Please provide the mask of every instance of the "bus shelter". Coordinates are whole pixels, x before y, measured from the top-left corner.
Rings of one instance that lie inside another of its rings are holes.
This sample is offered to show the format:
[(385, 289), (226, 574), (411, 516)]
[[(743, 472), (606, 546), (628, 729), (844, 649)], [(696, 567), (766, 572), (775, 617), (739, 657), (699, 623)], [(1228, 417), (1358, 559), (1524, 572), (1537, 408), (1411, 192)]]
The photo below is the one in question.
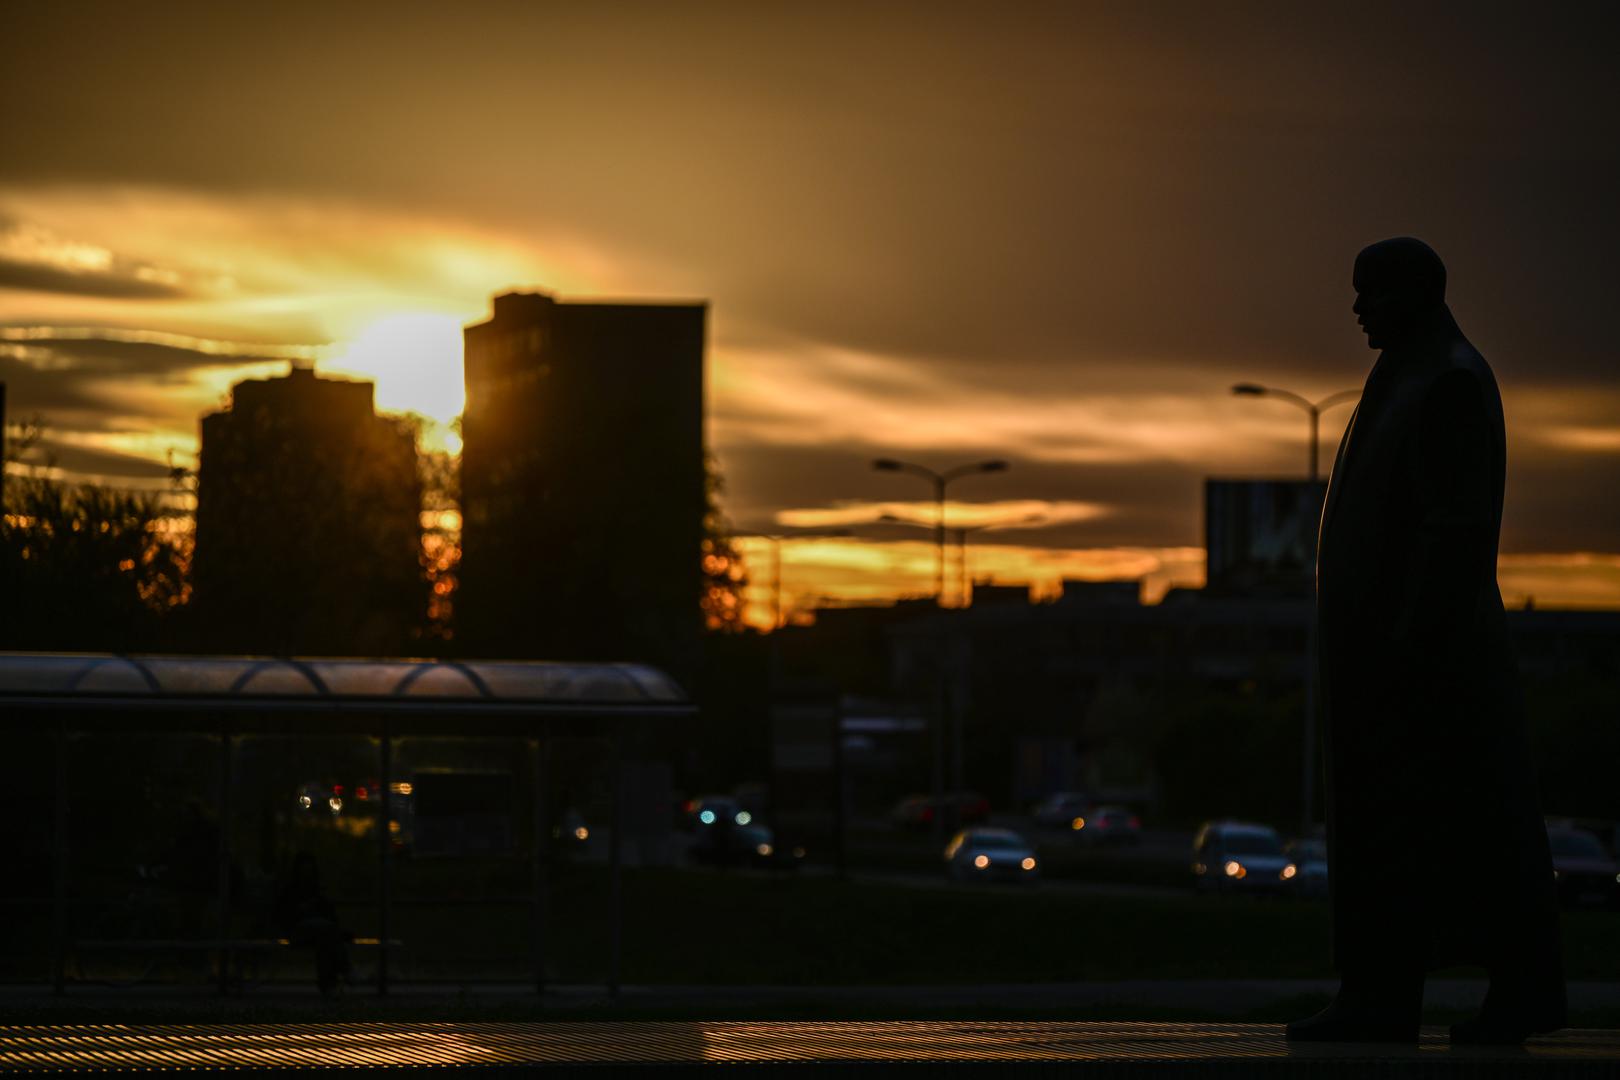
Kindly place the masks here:
[[(29, 828), (41, 844), (34, 894), (7, 900), (49, 906), (50, 979), (57, 994), (69, 983), (69, 957), (86, 933), (74, 914), (88, 904), (72, 868), (75, 849), (105, 842), (103, 826), (143, 812), (152, 786), (141, 789), (143, 763), (124, 749), (139, 739), (192, 747), (183, 775), (213, 806), (211, 891), (202, 910), (192, 909), (186, 944), (214, 953), (221, 993), (229, 987), (230, 954), (240, 934), (231, 929), (232, 904), (239, 903), (243, 820), (258, 810), (241, 805), (246, 743), (297, 740), (302, 747), (340, 739), (369, 756), (360, 784), (276, 791), (276, 818), (301, 811), (350, 828), (350, 850), (373, 850), (366, 902), (374, 914), (375, 980), (378, 993), (387, 993), (396, 934), (396, 882), (414, 825), (425, 842), (427, 822), (412, 822), (413, 777), (449, 791), (451, 775), (400, 769), (400, 748), (442, 741), (502, 746), (510, 765), (497, 778), (518, 791), (519, 827), (531, 840), (506, 863), (525, 863), (532, 938), (526, 944), (537, 993), (547, 982), (547, 876), (553, 860), (546, 840), (566, 829), (584, 838), (586, 826), (556, 819), (557, 803), (547, 797), (547, 753), (562, 740), (591, 740), (605, 758), (604, 804), (593, 830), (605, 844), (606, 984), (616, 994), (622, 970), (625, 756), (665, 741), (695, 712), (681, 689), (662, 671), (630, 664), (182, 656), (67, 655), (0, 653), (0, 723), (11, 749), (7, 786), (32, 790)], [(500, 839), (513, 824), (468, 813), (456, 819), (462, 831), (451, 837), (474, 845)], [(121, 793), (91, 814), (69, 804), (102, 796), (108, 787)], [(345, 800), (365, 815), (337, 818)], [(86, 780), (81, 762), (99, 753), (94, 767)], [(5, 817), (22, 817), (14, 802)]]

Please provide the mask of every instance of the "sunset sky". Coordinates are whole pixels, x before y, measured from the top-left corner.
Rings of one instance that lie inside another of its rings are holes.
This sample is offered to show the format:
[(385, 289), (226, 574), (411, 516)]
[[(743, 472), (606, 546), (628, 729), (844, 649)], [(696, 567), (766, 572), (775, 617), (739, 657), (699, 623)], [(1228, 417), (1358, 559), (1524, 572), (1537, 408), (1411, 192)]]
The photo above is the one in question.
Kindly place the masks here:
[[(1369, 241), (1400, 233), (1424, 236), (1449, 262), (1453, 311), (1498, 372), (1509, 420), (1510, 459), (1501, 579), (1511, 603), (1620, 605), (1620, 390), (1610, 313), (1620, 292), (1620, 72), (1611, 55), (1617, 20), (1610, 5), (1358, 4), (1334, 15), (1300, 5), (391, 4), (4, 4), (0, 100), (0, 367), (13, 420), (43, 414), (50, 448), (66, 472), (125, 485), (159, 485), (168, 455), (193, 462), (200, 414), (221, 405), (232, 381), (309, 359), (323, 372), (375, 378), (379, 405), (449, 420), (461, 409), (460, 325), (484, 316), (492, 293), (525, 286), (573, 298), (703, 299), (710, 302), (709, 433), (726, 477), (725, 511), (738, 529), (859, 528), (861, 539), (796, 542), (785, 557), (790, 604), (926, 592), (934, 564), (927, 533), (865, 524), (884, 514), (927, 519), (923, 482), (869, 469), (873, 456), (944, 466), (996, 456), (1013, 467), (953, 488), (955, 524), (1019, 523), (973, 534), (974, 576), (1051, 585), (1062, 576), (1149, 578), (1153, 588), (1201, 579), (1201, 478), (1303, 474), (1305, 416), (1282, 403), (1231, 397), (1231, 383), (1257, 380), (1315, 397), (1360, 384), (1371, 361), (1351, 314), (1350, 260)], [(1349, 409), (1325, 418), (1323, 459), (1329, 462)]]

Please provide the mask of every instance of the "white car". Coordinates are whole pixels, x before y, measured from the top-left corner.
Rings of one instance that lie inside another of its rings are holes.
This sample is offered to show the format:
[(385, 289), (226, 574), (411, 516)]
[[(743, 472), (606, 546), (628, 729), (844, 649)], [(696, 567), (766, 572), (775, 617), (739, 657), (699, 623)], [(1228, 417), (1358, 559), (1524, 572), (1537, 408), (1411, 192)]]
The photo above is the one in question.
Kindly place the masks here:
[(977, 881), (1010, 880), (1032, 883), (1039, 879), (1039, 865), (1034, 849), (1018, 834), (1007, 829), (982, 827), (960, 831), (951, 841), (944, 853), (949, 876), (956, 881)]
[(1280, 893), (1292, 890), (1300, 869), (1285, 853), (1277, 830), (1265, 825), (1234, 821), (1208, 822), (1199, 829), (1194, 842), (1193, 870), (1196, 887), (1201, 891), (1262, 892)]

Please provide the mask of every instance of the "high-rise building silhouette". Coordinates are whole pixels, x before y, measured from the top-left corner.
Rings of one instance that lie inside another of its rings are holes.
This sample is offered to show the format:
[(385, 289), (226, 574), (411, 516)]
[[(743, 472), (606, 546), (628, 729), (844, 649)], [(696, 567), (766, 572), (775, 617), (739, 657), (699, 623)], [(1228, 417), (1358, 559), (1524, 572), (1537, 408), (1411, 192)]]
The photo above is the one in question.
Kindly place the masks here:
[(241, 382), (232, 389), (232, 408), (203, 417), (199, 468), (193, 601), (202, 642), (209, 650), (279, 654), (386, 655), (408, 651), (425, 615), (426, 596), (421, 561), (420, 490), (414, 436), (407, 427), (374, 413), (372, 383), (321, 378), (309, 369), (294, 367), (286, 377)]
[(704, 387), (706, 304), (563, 303), (538, 292), (496, 296), (491, 319), (465, 329), (467, 401), (462, 432), (463, 544), (455, 630), (465, 652), (486, 656), (639, 661), (659, 664), (679, 675), (691, 671), (700, 647), (701, 550), (705, 504)]

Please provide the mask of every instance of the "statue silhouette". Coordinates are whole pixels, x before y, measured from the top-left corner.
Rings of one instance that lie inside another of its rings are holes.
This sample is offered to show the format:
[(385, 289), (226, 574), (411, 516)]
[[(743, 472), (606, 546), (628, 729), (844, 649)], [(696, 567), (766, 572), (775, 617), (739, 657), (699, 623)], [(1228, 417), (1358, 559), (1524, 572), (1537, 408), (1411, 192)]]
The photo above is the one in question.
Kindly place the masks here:
[(1490, 368), (1461, 332), (1445, 302), (1446, 270), (1436, 253), (1418, 239), (1400, 238), (1371, 245), (1359, 254), (1354, 267), (1355, 313), (1378, 357), (1338, 451), (1322, 516), (1317, 569), (1319, 631), (1334, 954), (1342, 985), (1334, 1002), (1319, 1015), (1288, 1026), (1289, 1039), (1308, 1041), (1416, 1041), (1426, 971), (1453, 965), (1482, 965), (1490, 975), (1490, 989), (1479, 1017), (1451, 1028), (1453, 1043), (1513, 1043), (1564, 1024), (1565, 1004), (1553, 872), (1530, 755), (1521, 694), (1495, 575), (1504, 481), (1505, 441), (1500, 396)]

